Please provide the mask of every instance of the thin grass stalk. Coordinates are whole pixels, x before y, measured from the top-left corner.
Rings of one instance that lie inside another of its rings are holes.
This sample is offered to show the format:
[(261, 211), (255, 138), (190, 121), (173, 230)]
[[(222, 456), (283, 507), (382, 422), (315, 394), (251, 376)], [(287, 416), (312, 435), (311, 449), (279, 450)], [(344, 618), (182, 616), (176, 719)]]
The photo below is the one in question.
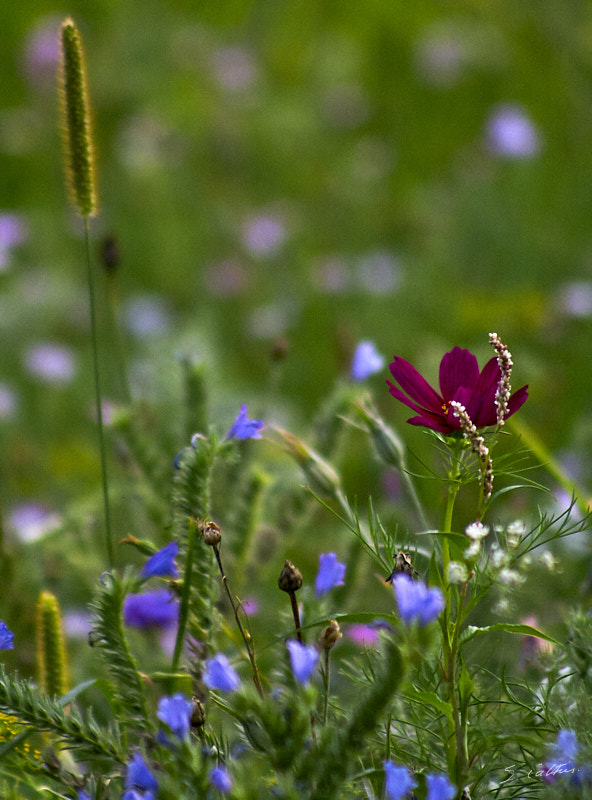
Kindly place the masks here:
[(104, 510), (106, 546), (108, 562), (110, 569), (114, 564), (114, 555), (111, 528), (106, 453), (103, 419), (102, 398), (98, 357), (98, 339), (96, 319), (96, 309), (94, 283), (92, 267), (88, 215), (84, 219), (87, 272), (89, 291), (89, 304), (90, 308), (94, 385), (100, 456), (102, 489)]

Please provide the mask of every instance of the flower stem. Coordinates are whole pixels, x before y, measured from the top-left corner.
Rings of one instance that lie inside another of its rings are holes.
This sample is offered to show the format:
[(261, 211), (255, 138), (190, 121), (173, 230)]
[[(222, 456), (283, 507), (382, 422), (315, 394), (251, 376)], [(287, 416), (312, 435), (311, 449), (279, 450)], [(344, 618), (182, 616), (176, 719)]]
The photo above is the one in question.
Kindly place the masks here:
[(324, 653), (323, 686), (324, 691), (323, 710), (323, 716), (322, 721), (323, 727), (326, 723), (327, 717), (330, 680), (330, 650), (325, 650)]
[(294, 591), (289, 592), (293, 616), (295, 624), (296, 634), (298, 641), (302, 644), (304, 643), (302, 638), (301, 625), (297, 599)]
[(244, 629), (239, 616), (239, 606), (236, 602), (229, 587), (228, 580), (223, 567), (218, 544), (214, 544), (213, 548), (223, 583), (230, 603), (233, 610), (237, 626), (245, 644), (252, 669), (253, 675), (253, 681), (258, 692), (261, 698), (264, 699), (264, 694), (255, 657), (252, 637), (250, 633)]
[(104, 512), (105, 520), (106, 544), (108, 564), (111, 569), (114, 565), (114, 557), (111, 530), (108, 485), (106, 461), (106, 454), (103, 419), (98, 354), (98, 339), (96, 317), (94, 281), (91, 260), (90, 235), (89, 228), (89, 215), (84, 215), (85, 242), (91, 325), (91, 332), (93, 356), (93, 364), (95, 395), (95, 402), (98, 427)]

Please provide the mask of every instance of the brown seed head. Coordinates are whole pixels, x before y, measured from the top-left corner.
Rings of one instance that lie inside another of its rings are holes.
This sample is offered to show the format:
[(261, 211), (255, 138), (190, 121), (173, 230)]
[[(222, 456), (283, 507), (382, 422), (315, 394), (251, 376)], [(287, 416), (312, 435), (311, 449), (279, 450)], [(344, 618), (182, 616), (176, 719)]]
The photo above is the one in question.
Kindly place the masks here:
[(331, 650), (339, 639), (342, 638), (340, 627), (336, 620), (332, 619), (329, 625), (322, 630), (319, 639), (320, 648), (326, 651)]
[(221, 539), (221, 531), (219, 526), (214, 521), (208, 521), (201, 526), (204, 543), (210, 546), (214, 546), (220, 543)]
[(283, 568), (278, 580), (278, 585), (281, 590), (288, 593), (293, 593), (301, 588), (303, 583), (302, 574), (294, 564), (288, 560), (286, 560)]

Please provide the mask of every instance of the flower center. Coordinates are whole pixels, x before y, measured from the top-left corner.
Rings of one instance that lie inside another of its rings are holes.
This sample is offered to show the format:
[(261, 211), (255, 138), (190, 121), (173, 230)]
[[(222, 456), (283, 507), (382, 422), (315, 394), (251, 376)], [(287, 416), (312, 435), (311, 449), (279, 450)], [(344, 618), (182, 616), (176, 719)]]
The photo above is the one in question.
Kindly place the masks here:
[(441, 408), (444, 415), (447, 415), (450, 408), (450, 401), (443, 403), (441, 407)]

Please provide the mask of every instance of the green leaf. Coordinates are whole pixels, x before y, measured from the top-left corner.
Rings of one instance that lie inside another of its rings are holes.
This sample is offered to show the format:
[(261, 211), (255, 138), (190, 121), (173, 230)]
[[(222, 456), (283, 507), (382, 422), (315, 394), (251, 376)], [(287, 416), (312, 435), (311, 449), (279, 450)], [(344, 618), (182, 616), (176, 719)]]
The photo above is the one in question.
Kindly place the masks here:
[(549, 635), (529, 625), (523, 624), (501, 623), (497, 623), (492, 625), (483, 627), (473, 626), (468, 626), (463, 632), (460, 637), (460, 642), (464, 643), (478, 635), (499, 631), (504, 631), (509, 633), (533, 636), (544, 640), (556, 645), (561, 646), (560, 642)]
[(461, 710), (464, 716), (465, 716), (471, 698), (474, 692), (475, 685), (467, 669), (463, 659), (458, 685)]
[(451, 723), (453, 722), (452, 709), (451, 705), (438, 696), (435, 692), (430, 691), (420, 690), (413, 686), (405, 687), (403, 694), (411, 701), (434, 708), (445, 716)]

